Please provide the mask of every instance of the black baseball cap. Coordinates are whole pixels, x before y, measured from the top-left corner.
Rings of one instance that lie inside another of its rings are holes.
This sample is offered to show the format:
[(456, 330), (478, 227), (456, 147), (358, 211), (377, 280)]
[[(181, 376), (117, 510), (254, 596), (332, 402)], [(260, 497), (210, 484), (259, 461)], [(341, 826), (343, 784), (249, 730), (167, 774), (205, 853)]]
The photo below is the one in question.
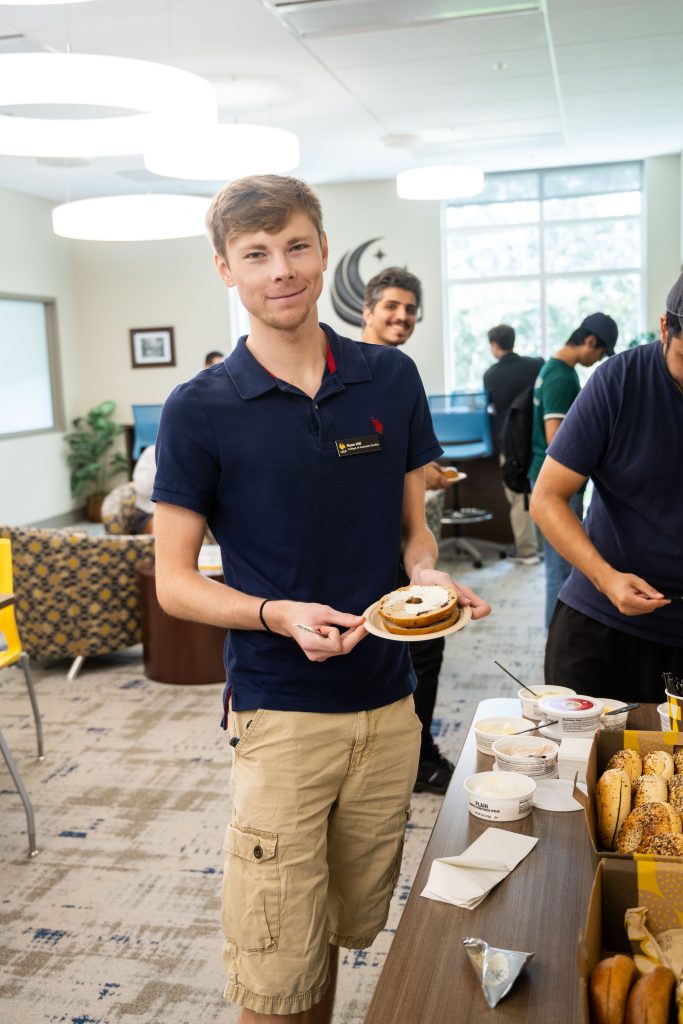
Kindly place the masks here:
[[(614, 354), (615, 346), (618, 336), (618, 328), (616, 323), (612, 317), (601, 312), (596, 312), (586, 317), (582, 322), (580, 326), (596, 337), (606, 349), (608, 356)], [(683, 286), (682, 284), (681, 294), (683, 297)]]

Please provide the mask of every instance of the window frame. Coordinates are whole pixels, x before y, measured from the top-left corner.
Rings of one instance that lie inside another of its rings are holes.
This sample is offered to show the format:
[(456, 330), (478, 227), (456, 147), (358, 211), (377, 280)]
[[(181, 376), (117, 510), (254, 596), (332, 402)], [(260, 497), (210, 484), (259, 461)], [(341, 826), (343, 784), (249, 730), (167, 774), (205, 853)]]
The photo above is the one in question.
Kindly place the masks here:
[[(487, 175), (488, 179), (528, 175), (536, 176), (537, 196), (512, 197), (478, 203), (476, 196), (451, 203), (444, 201), (441, 205), (441, 220), (444, 342), (443, 347), (445, 391), (466, 390), (476, 386), (457, 380), (455, 339), (451, 337), (451, 325), (457, 306), (450, 300), (454, 290), (459, 286), (538, 281), (540, 298), (539, 321), (539, 349), (544, 358), (549, 358), (552, 340), (548, 338), (547, 293), (549, 284), (558, 280), (595, 276), (602, 278), (632, 274), (639, 278), (637, 329), (642, 332), (646, 281), (645, 251), (646, 237), (644, 164), (640, 159), (606, 164), (590, 164), (573, 167), (555, 167), (506, 171)], [(640, 224), (640, 261), (638, 267), (632, 265), (608, 268), (585, 268), (574, 271), (546, 271), (546, 230), (557, 226), (636, 221)], [(621, 192), (634, 192), (634, 188), (626, 189), (578, 192), (566, 196), (546, 195), (546, 175), (564, 171), (582, 173), (607, 167), (638, 166), (641, 201), (640, 214), (609, 214), (604, 217), (558, 218), (545, 218), (544, 205), (546, 201), (589, 195), (617, 194)], [(538, 272), (487, 276), (460, 277), (450, 274), (448, 260), (449, 236), (458, 230), (469, 235), (501, 233), (519, 227), (534, 227), (538, 233)], [(458, 228), (448, 226), (448, 208), (472, 205), (488, 205), (517, 202), (538, 202), (539, 214), (537, 219), (491, 224), (474, 225)]]
[(39, 296), (16, 293), (0, 292), (0, 303), (5, 301), (22, 302), (32, 302), (42, 305), (45, 319), (45, 332), (47, 352), (48, 376), (52, 406), (52, 425), (25, 430), (0, 432), (0, 441), (13, 440), (40, 435), (64, 432), (66, 428), (58, 326), (57, 301), (54, 296)]

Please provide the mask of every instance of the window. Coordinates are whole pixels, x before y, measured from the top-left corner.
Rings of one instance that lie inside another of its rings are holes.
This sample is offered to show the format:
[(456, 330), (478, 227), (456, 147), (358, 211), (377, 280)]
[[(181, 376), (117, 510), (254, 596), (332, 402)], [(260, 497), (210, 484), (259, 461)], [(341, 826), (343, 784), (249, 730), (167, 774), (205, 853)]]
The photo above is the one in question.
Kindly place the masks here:
[(613, 316), (619, 326), (618, 348), (623, 348), (640, 330), (643, 286), (641, 243), (642, 169), (640, 162), (486, 175), (485, 190), (477, 197), (449, 202), (444, 209), (447, 286), (446, 359), (448, 390), (480, 387), (483, 373), (492, 362), (485, 332), (496, 323), (509, 323), (517, 330), (516, 352), (548, 356), (563, 343), (586, 315), (599, 309)]
[(55, 300), (20, 297), (0, 297), (0, 437), (64, 428), (60, 387), (59, 383)]

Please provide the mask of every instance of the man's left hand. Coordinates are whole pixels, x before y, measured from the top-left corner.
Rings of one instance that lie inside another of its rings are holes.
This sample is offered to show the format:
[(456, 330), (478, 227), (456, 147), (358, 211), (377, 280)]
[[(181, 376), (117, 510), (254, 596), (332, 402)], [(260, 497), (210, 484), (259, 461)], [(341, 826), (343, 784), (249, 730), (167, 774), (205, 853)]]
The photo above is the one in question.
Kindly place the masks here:
[(469, 588), (455, 581), (446, 573), (436, 569), (418, 566), (414, 569), (411, 579), (411, 584), (418, 585), (437, 585), (457, 590), (459, 594), (459, 606), (470, 606), (473, 620), (484, 618), (493, 611), (490, 605)]

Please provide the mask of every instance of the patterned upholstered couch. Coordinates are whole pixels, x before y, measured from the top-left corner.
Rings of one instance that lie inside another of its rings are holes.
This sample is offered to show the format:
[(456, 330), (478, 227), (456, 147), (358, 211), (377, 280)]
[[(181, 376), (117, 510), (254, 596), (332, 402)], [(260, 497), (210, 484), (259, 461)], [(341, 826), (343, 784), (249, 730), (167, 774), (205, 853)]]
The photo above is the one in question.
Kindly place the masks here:
[(102, 505), (102, 520), (106, 533), (115, 536), (131, 535), (132, 531), (132, 523), (135, 512), (136, 492), (133, 483), (129, 482), (116, 487), (106, 495)]
[(84, 657), (111, 653), (141, 641), (140, 601), (136, 568), (140, 562), (154, 560), (154, 540), (153, 536), (119, 537), (96, 535), (81, 530), (0, 526), (0, 536), (11, 540), (16, 600), (15, 615), (23, 646), (32, 658), (46, 659), (63, 658), (79, 659), (79, 667)]

